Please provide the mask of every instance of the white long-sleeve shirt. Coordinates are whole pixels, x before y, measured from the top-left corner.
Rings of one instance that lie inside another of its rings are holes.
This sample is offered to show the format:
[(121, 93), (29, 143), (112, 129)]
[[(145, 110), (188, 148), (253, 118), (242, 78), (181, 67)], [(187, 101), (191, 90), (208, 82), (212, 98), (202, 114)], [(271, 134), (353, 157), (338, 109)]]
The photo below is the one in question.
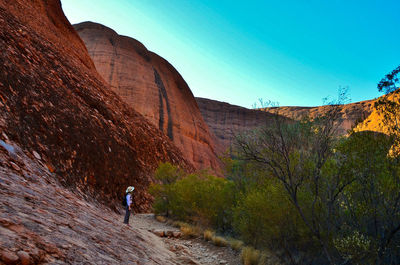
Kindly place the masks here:
[(132, 198), (131, 194), (128, 193), (126, 196), (126, 200), (128, 208), (132, 203)]

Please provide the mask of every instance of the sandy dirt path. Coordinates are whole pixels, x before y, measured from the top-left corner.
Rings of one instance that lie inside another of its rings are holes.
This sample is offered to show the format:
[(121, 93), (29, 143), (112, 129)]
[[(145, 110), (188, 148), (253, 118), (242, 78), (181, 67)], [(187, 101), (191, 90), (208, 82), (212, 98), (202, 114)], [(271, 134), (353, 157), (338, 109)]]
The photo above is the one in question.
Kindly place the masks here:
[[(177, 260), (185, 264), (198, 264), (213, 265), (220, 264), (239, 265), (240, 264), (239, 254), (228, 247), (218, 247), (209, 242), (207, 242), (200, 238), (194, 239), (189, 239), (170, 237), (159, 237), (164, 243), (167, 248), (177, 256)], [(164, 231), (179, 232), (179, 229), (165, 223), (160, 222), (155, 219), (153, 214), (135, 214), (130, 221), (131, 229), (138, 229), (142, 231)]]

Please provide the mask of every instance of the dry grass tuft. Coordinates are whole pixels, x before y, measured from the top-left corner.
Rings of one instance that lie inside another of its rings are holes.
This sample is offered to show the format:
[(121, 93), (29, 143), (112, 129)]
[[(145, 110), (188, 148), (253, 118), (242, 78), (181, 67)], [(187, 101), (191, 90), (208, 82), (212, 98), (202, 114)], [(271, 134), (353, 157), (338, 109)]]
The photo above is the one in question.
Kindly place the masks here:
[[(259, 259), (258, 265), (272, 264), (279, 265), (281, 264), (280, 260), (273, 254), (267, 250), (265, 250), (261, 252)], [(294, 263), (297, 264), (301, 264), (299, 263)]]
[(209, 230), (205, 230), (203, 233), (203, 238), (207, 241), (213, 240), (211, 239), (214, 237), (215, 233), (213, 231)]
[(160, 222), (165, 223), (167, 220), (164, 216), (158, 215), (156, 216), (156, 220)]
[(229, 244), (232, 249), (236, 251), (240, 251), (244, 245), (244, 243), (242, 241), (234, 239), (229, 239)]
[(194, 227), (187, 224), (185, 224), (181, 226), (180, 229), (184, 237), (189, 238), (194, 238), (200, 236), (201, 232), (199, 228), (198, 227)]
[(259, 263), (260, 255), (260, 251), (257, 250), (251, 247), (245, 247), (242, 249), (241, 256), (241, 260), (244, 265), (258, 265)]
[(224, 247), (228, 246), (228, 241), (222, 237), (218, 236), (213, 236), (211, 240), (212, 240), (213, 244), (220, 247)]
[(188, 226), (189, 225), (185, 223), (180, 221), (174, 221), (170, 224), (175, 227), (180, 228), (184, 226)]

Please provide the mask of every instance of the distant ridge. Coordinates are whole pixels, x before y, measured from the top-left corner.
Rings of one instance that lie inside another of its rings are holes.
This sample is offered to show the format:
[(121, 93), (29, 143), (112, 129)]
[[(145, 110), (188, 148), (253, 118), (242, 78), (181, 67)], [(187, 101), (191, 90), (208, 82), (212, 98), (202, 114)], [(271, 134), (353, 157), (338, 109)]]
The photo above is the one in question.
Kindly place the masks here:
[[(227, 103), (209, 99), (201, 98), (195, 98), (198, 104), (201, 112), (205, 120), (216, 136), (218, 141), (222, 144), (224, 150), (228, 149), (233, 142), (235, 133), (238, 133), (253, 129), (261, 126), (266, 125), (272, 121), (273, 116), (277, 113), (290, 119), (298, 120), (306, 116), (313, 118), (318, 115), (322, 115), (329, 110), (330, 106), (310, 107), (298, 107), (294, 106), (259, 109), (249, 109)], [(360, 122), (367, 118), (370, 114), (373, 106), (374, 100), (368, 100), (355, 103), (346, 104), (341, 107), (341, 124), (338, 130), (338, 135), (344, 135), (350, 129)]]

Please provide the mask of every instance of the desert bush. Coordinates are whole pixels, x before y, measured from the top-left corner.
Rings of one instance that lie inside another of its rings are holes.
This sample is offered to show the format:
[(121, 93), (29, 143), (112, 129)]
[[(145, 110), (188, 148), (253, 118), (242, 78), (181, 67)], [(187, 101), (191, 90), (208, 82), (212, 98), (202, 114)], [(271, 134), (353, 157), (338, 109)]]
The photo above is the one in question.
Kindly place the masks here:
[(213, 236), (211, 239), (211, 240), (215, 246), (224, 247), (228, 246), (228, 241), (224, 238), (220, 236)]
[[(261, 252), (260, 255), (258, 263), (258, 265), (278, 265), (282, 264), (279, 258), (278, 258), (272, 253), (268, 251), (265, 250)], [(287, 263), (290, 264), (290, 263), (291, 262)]]
[(201, 234), (201, 229), (199, 227), (190, 225), (189, 224), (185, 224), (181, 226), (180, 229), (184, 237), (189, 238), (195, 238), (200, 236)]
[(184, 222), (180, 221), (172, 221), (171, 225), (177, 228), (181, 228), (183, 226), (187, 226), (188, 224)]
[(393, 137), (373, 132), (354, 133), (337, 148), (337, 152), (345, 158), (341, 168), (342, 176), (353, 177), (354, 181), (346, 188), (340, 197), (340, 222), (342, 228), (337, 233), (333, 243), (343, 258), (350, 260), (355, 264), (373, 263), (378, 264), (400, 264), (400, 255), (398, 249), (400, 242), (400, 236), (398, 232), (400, 227), (400, 157), (392, 156), (390, 152), (394, 142)]
[(212, 239), (212, 237), (216, 234), (212, 231), (207, 229), (207, 231), (206, 229), (203, 233), (203, 238), (207, 241), (213, 240)]
[(359, 263), (359, 261), (363, 260), (365, 256), (365, 253), (369, 251), (371, 247), (371, 239), (362, 234), (355, 230), (351, 235), (349, 235), (339, 238), (334, 239), (334, 244), (336, 248), (346, 260), (351, 260), (357, 264), (362, 264), (366, 261)]
[(169, 201), (172, 214), (178, 219), (196, 223), (200, 225), (224, 229), (225, 226), (230, 224), (231, 216), (230, 212), (233, 201), (232, 183), (224, 179), (208, 175), (200, 175), (192, 174), (175, 182), (173, 186), (174, 193)]
[(228, 242), (230, 247), (234, 250), (236, 251), (240, 251), (244, 245), (243, 241), (232, 238), (229, 238)]
[(281, 185), (272, 179), (264, 183), (264, 186), (252, 190), (241, 197), (233, 211), (234, 215), (233, 222), (233, 227), (240, 235), (245, 242), (255, 247), (280, 248), (288, 242), (303, 241), (308, 232), (307, 228), (303, 224), (296, 210), (290, 202)]
[(164, 223), (168, 220), (163, 216), (158, 215), (155, 217), (157, 221)]
[(173, 201), (175, 197), (174, 185), (177, 179), (183, 176), (184, 173), (178, 168), (174, 166), (168, 162), (164, 163), (160, 163), (155, 173), (155, 178), (158, 182), (150, 185), (149, 189), (149, 193), (154, 196), (153, 209), (156, 214), (162, 214), (168, 216), (170, 215), (171, 207), (171, 201)]
[(155, 179), (159, 181), (163, 184), (172, 184), (174, 183), (180, 178), (184, 175), (184, 172), (177, 167), (168, 162), (164, 162), (166, 163), (160, 163), (155, 173)]
[(259, 263), (260, 255), (260, 251), (255, 249), (251, 247), (244, 247), (242, 249), (240, 257), (243, 264), (246, 265), (258, 265)]

